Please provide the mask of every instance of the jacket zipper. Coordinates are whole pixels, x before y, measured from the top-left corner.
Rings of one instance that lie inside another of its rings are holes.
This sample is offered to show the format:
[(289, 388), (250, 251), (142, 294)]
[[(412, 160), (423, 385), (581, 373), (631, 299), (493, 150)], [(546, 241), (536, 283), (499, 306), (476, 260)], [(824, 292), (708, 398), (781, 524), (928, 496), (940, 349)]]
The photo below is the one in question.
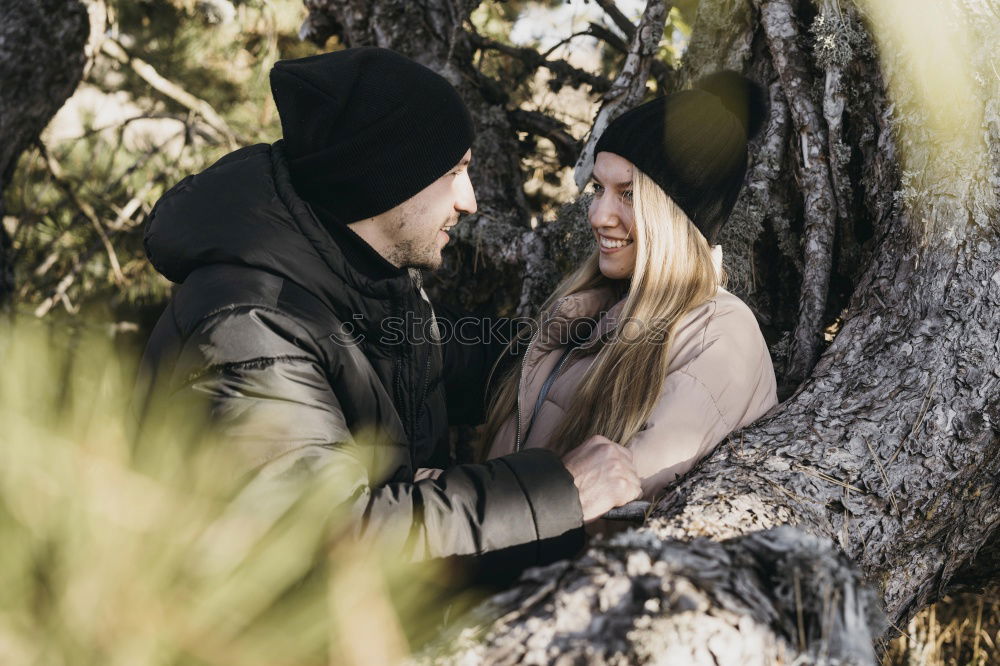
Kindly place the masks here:
[(429, 373), (431, 361), (431, 356), (432, 350), (428, 349), (427, 358), (424, 369), (423, 376), (423, 387), (421, 395), (414, 410), (414, 415), (412, 423), (412, 437), (415, 437), (416, 433), (417, 424), (421, 415), (422, 415), (430, 377)]
[[(427, 356), (423, 371), (422, 390), (419, 398), (413, 410), (412, 417), (412, 437), (415, 437), (418, 423), (423, 413), (430, 379), (430, 369), (433, 352), (433, 347), (432, 343), (426, 343), (427, 349)], [(432, 304), (423, 289), (422, 284), (422, 277), (418, 270), (414, 277), (416, 291), (419, 297), (426, 303), (432, 319), (436, 317)], [(439, 336), (436, 334), (435, 339), (440, 340)], [(434, 323), (435, 331), (437, 331), (437, 325)]]
[[(394, 374), (393, 381), (394, 397), (398, 410), (406, 404), (404, 398), (402, 387), (402, 377), (405, 355), (405, 351), (402, 347), (398, 353), (394, 354)], [(405, 413), (400, 413), (400, 420), (404, 430), (404, 434), (408, 437), (413, 437), (410, 433), (406, 431), (406, 417)], [(402, 312), (402, 307), (397, 308)]]
[[(536, 340), (541, 331), (541, 326), (539, 330), (533, 337), (527, 348), (521, 363), (518, 375), (518, 386), (516, 400), (516, 431), (515, 452), (520, 452), (522, 444), (521, 437), (521, 400), (520, 381), (523, 376), (524, 368), (526, 361), (529, 357), (532, 346)], [(552, 311), (551, 318), (555, 316), (568, 297), (562, 298)]]
[(521, 449), (521, 409), (520, 380), (523, 375), (524, 367), (527, 358), (530, 353), (534, 341), (534, 337), (531, 342), (529, 342), (525, 355), (522, 359), (520, 370), (518, 377), (517, 402), (516, 413), (516, 437), (515, 452), (519, 452)]
[[(402, 394), (401, 377), (403, 365), (403, 359), (401, 354), (395, 357), (394, 379), (393, 383), (394, 387), (394, 395), (398, 405), (402, 405), (406, 404), (402, 400)], [(404, 426), (405, 431), (405, 423)]]
[[(539, 398), (543, 394), (547, 394), (558, 377), (569, 358), (577, 348), (573, 347), (564, 354), (550, 374), (546, 379), (541, 389)], [(540, 410), (540, 405), (536, 401), (536, 406), (533, 412), (531, 421), (527, 424), (527, 428), (524, 435), (525, 441), (530, 434), (537, 414), (536, 410)]]

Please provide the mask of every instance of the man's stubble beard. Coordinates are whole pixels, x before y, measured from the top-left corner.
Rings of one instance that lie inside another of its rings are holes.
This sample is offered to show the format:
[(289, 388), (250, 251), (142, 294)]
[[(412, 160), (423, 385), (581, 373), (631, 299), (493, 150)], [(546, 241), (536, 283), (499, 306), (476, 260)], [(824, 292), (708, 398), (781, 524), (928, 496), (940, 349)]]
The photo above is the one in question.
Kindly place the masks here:
[[(450, 215), (446, 220), (436, 227), (434, 233), (426, 243), (421, 243), (411, 238), (400, 239), (392, 248), (389, 259), (394, 264), (402, 268), (416, 268), (434, 271), (440, 268), (442, 263), (442, 253), (438, 246), (437, 235), (441, 228), (458, 221), (458, 214)], [(401, 214), (397, 220), (393, 220), (394, 226), (401, 231), (408, 225), (405, 214)]]
[(392, 263), (402, 268), (413, 268), (435, 270), (440, 266), (440, 260), (432, 256), (433, 248), (424, 247), (420, 249), (416, 242), (411, 239), (400, 240), (393, 248), (389, 259)]

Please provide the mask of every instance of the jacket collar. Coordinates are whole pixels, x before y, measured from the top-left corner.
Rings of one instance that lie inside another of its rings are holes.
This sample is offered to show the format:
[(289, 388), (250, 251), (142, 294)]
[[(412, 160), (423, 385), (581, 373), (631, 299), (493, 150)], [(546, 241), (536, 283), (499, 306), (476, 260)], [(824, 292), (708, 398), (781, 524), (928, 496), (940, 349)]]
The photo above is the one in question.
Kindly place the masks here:
[[(271, 146), (271, 159), (276, 190), (292, 217), (299, 231), (310, 243), (329, 268), (342, 282), (362, 296), (381, 300), (397, 298), (418, 288), (414, 281), (419, 275), (419, 271), (412, 270), (373, 276), (357, 270), (351, 265), (345, 252), (305, 202), (293, 189), (284, 152), (283, 139)], [(336, 303), (343, 290), (338, 283), (327, 295)]]

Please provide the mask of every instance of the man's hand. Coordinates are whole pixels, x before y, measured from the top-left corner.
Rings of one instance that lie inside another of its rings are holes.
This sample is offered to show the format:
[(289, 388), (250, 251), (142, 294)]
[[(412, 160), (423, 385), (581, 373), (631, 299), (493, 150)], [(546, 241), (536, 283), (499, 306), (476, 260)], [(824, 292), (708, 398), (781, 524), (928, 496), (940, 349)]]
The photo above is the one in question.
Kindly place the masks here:
[(443, 473), (444, 469), (434, 468), (418, 468), (414, 474), (414, 482), (426, 479), (436, 479)]
[(610, 510), (635, 499), (641, 495), (641, 484), (633, 463), (631, 451), (601, 435), (593, 435), (581, 445), (566, 455), (562, 461), (573, 477), (579, 493), (585, 524), (595, 520)]

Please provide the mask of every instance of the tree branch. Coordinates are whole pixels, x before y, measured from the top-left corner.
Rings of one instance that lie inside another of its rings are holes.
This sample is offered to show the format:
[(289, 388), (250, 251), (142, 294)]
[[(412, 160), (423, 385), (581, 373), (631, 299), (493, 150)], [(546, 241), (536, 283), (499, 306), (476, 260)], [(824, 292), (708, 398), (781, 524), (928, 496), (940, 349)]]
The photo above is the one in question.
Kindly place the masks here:
[(441, 641), (446, 655), (430, 653), (419, 664), (564, 663), (611, 664), (665, 663), (670, 664), (873, 663), (873, 632), (880, 632), (885, 624), (878, 613), (876, 599), (855, 566), (832, 542), (787, 526), (718, 542), (702, 538), (690, 540), (662, 539), (646, 528), (624, 533), (597, 543), (581, 558), (527, 571), (518, 585), (479, 608), (475, 622), (482, 637), (470, 646), (455, 640)]
[(798, 135), (801, 151), (804, 198), (804, 256), (798, 320), (794, 329), (787, 367), (782, 382), (784, 391), (799, 384), (808, 376), (818, 357), (831, 272), (837, 211), (829, 164), (829, 144), (822, 113), (809, 94), (811, 78), (806, 70), (808, 59), (799, 45), (800, 37), (794, 12), (788, 0), (764, 0), (761, 4), (761, 21), (775, 67), (787, 96), (792, 120)]
[[(571, 42), (575, 38), (583, 36), (594, 36), (588, 27), (588, 30), (578, 31), (562, 39), (541, 54), (543, 58), (548, 59), (555, 51)], [(592, 22), (590, 25), (594, 25)]]
[(648, 0), (637, 30), (634, 34), (624, 66), (609, 91), (604, 96), (604, 102), (596, 117), (592, 131), (576, 164), (575, 182), (581, 190), (592, 175), (594, 159), (594, 150), (597, 141), (611, 121), (640, 102), (645, 93), (651, 66), (659, 47), (668, 8), (666, 0)]
[(613, 84), (605, 78), (574, 66), (563, 60), (552, 60), (544, 58), (536, 49), (508, 45), (474, 33), (469, 33), (469, 40), (475, 48), (493, 50), (517, 59), (533, 70), (544, 67), (563, 80), (577, 86), (583, 84), (590, 86), (593, 91), (601, 93), (610, 89)]
[(616, 33), (606, 26), (595, 22), (590, 22), (588, 27), (587, 34), (603, 41), (620, 53), (627, 54), (629, 50), (629, 42), (623, 39)]
[(614, 0), (596, 0), (596, 2), (605, 12), (614, 23), (624, 34), (626, 39), (631, 41), (634, 37), (637, 28), (631, 22), (617, 6)]
[(562, 166), (570, 166), (574, 165), (579, 154), (580, 148), (580, 142), (569, 133), (565, 124), (541, 112), (516, 109), (507, 112), (512, 126), (515, 130), (523, 131), (549, 139), (555, 147), (559, 161)]
[[(591, 22), (586, 34), (601, 40), (619, 52), (627, 54), (630, 46), (621, 37), (604, 25)], [(661, 60), (653, 58), (650, 71), (662, 95), (674, 89), (674, 80), (675, 70)]]
[(153, 88), (165, 96), (204, 118), (207, 124), (220, 134), (222, 139), (234, 149), (240, 144), (250, 143), (237, 134), (209, 103), (190, 93), (177, 84), (160, 75), (153, 66), (139, 58), (129, 55), (121, 44), (113, 39), (107, 38), (101, 44), (101, 51), (125, 66), (131, 67), (135, 73)]

